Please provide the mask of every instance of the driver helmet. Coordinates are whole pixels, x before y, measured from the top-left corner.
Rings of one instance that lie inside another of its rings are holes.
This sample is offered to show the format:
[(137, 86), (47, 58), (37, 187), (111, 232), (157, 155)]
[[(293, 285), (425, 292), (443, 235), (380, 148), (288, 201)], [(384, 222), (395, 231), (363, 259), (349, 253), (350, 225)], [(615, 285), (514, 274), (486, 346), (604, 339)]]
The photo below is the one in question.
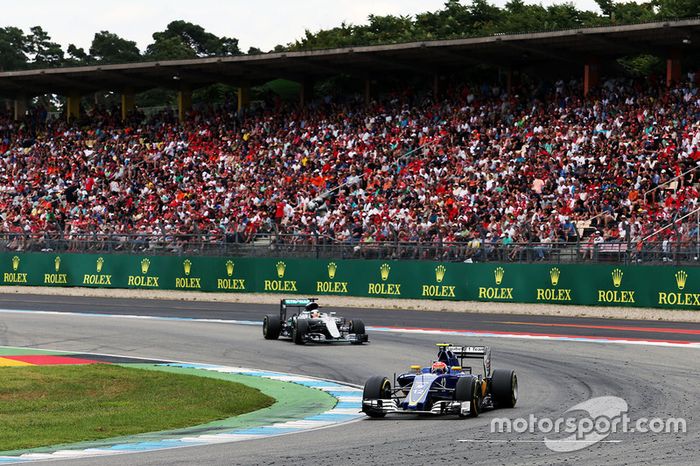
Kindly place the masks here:
[(437, 361), (433, 363), (431, 367), (431, 371), (432, 373), (443, 374), (447, 372), (447, 366), (444, 362), (440, 361)]
[(313, 318), (317, 318), (320, 317), (319, 305), (315, 302), (311, 302), (305, 306), (305, 309), (310, 312), (310, 316)]

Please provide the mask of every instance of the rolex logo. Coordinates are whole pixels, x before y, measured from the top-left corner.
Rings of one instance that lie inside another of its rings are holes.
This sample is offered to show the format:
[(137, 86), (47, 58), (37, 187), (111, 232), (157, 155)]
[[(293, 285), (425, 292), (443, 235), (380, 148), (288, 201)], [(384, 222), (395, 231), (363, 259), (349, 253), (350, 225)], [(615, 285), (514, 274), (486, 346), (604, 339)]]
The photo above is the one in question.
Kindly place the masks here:
[(96, 269), (97, 273), (101, 273), (104, 264), (104, 260), (103, 257), (98, 257), (97, 261), (96, 262)]
[(614, 287), (619, 288), (621, 285), (623, 276), (623, 272), (619, 269), (617, 268), (612, 271), (612, 279)]
[(675, 277), (678, 289), (682, 291), (685, 287), (687, 278), (687, 274), (685, 271), (681, 270), (677, 272), (676, 271)]
[(20, 259), (18, 256), (14, 256), (12, 259), (12, 267), (13, 271), (17, 271), (20, 264)]
[(557, 286), (560, 276), (560, 271), (557, 267), (553, 267), (555, 268), (550, 269), (550, 278), (552, 286)]
[(185, 275), (188, 276), (190, 275), (191, 268), (192, 264), (190, 260), (189, 259), (185, 259), (187, 260), (183, 261), (183, 267)]
[(502, 282), (505, 272), (503, 268), (502, 267), (498, 267), (494, 270), (494, 274), (495, 280), (496, 285), (500, 285)]
[(337, 270), (337, 266), (336, 263), (332, 262), (330, 262), (327, 267), (328, 271), (328, 276), (330, 280), (333, 280), (335, 276)]
[(446, 271), (446, 269), (444, 265), (438, 265), (435, 269), (435, 279), (437, 283), (441, 283), (443, 281)]
[(233, 261), (229, 260), (225, 263), (227, 276), (231, 277), (233, 275), (234, 269), (234, 265)]
[(380, 266), (380, 273), (382, 281), (386, 281), (388, 279), (391, 268), (389, 264), (385, 263)]
[(147, 274), (150, 266), (150, 261), (148, 258), (144, 258), (141, 262), (141, 270), (142, 274)]
[(61, 259), (59, 256), (56, 256), (56, 257), (54, 260), (55, 271), (58, 273), (60, 269)]
[(286, 265), (283, 261), (279, 261), (276, 265), (276, 270), (278, 278), (281, 279), (284, 277), (286, 269)]

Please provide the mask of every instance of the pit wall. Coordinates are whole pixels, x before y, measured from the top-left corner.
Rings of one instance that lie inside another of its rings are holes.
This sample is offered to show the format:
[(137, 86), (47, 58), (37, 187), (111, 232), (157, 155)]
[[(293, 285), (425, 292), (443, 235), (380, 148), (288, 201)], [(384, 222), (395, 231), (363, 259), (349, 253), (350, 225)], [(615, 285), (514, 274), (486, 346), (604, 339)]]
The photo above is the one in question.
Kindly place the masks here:
[(573, 264), (443, 263), (428, 261), (333, 260), (119, 255), (102, 254), (0, 253), (1, 285), (175, 290), (238, 293), (258, 293), (263, 292), (314, 296), (328, 294), (367, 297), (440, 299), (458, 301), (479, 301), (644, 307), (692, 310), (700, 310), (700, 267)]

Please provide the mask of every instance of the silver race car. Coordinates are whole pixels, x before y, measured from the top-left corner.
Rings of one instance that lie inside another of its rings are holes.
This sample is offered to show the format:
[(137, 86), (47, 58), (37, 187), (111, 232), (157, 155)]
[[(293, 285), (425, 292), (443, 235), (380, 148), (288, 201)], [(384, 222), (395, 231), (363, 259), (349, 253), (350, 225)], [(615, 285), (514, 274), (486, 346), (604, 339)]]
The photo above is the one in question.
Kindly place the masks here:
[[(359, 319), (347, 320), (343, 317), (337, 316), (335, 312), (321, 312), (316, 298), (308, 298), (304, 299), (281, 299), (279, 315), (266, 315), (263, 321), (263, 335), (265, 339), (272, 340), (282, 337), (290, 339), (296, 344), (302, 345), (308, 342), (321, 343), (342, 343), (361, 344), (369, 341), (365, 329), (364, 323)], [(288, 309), (295, 313), (288, 316)]]

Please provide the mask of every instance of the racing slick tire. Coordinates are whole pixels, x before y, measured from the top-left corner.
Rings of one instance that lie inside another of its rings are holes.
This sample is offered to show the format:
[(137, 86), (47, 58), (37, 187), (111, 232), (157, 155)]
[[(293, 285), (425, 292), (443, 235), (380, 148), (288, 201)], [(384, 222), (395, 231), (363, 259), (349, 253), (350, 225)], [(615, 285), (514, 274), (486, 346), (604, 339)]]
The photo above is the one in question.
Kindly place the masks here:
[(304, 345), (306, 341), (305, 338), (306, 334), (308, 331), (308, 322), (303, 319), (297, 319), (293, 328), (292, 333), (292, 338), (295, 344), (300, 345)]
[[(391, 398), (391, 383), (386, 377), (380, 376), (373, 376), (368, 379), (364, 386), (363, 393), (363, 400), (387, 399)], [(376, 418), (381, 418), (386, 416), (386, 414), (380, 410), (364, 409), (363, 410), (369, 417)]]
[(281, 321), (279, 316), (273, 315), (265, 315), (263, 322), (263, 335), (265, 339), (272, 340), (278, 339), (281, 329)]
[(515, 371), (504, 369), (494, 369), (491, 382), (491, 387), (494, 403), (497, 408), (513, 408), (516, 404), (518, 396), (518, 383)]
[[(365, 328), (365, 326), (362, 320), (357, 319), (353, 319), (350, 323), (350, 333), (358, 335), (363, 335), (366, 333)], [(363, 344), (362, 340), (357, 342), (353, 342), (353, 344)]]
[[(455, 389), (455, 401), (470, 401), (470, 410), (469, 417), (478, 417), (481, 406), (481, 392), (478, 378), (474, 377), (462, 377), (457, 380), (457, 383)], [(467, 417), (461, 414), (460, 413), (459, 417)]]

